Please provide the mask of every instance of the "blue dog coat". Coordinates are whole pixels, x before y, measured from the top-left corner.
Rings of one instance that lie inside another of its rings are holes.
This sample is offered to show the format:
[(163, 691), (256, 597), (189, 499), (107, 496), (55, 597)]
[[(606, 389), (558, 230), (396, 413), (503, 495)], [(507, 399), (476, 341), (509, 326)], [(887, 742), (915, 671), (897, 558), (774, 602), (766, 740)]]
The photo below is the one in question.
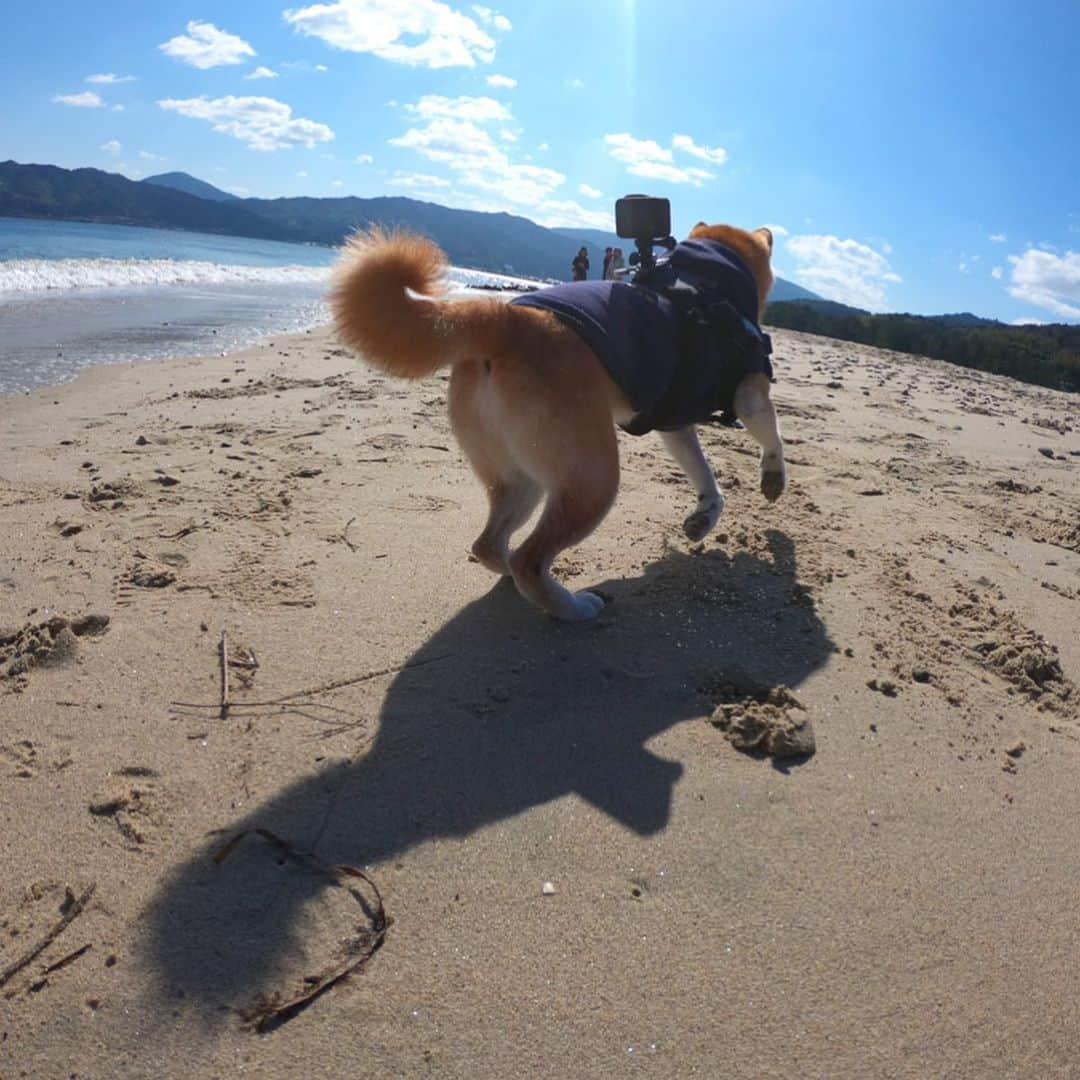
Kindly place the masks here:
[(581, 336), (629, 401), (636, 414), (623, 428), (636, 436), (652, 430), (674, 430), (711, 419), (717, 411), (732, 420), (735, 388), (746, 374), (760, 372), (772, 377), (771, 342), (757, 324), (758, 298), (754, 278), (737, 253), (713, 240), (693, 239), (677, 244), (666, 261), (649, 274), (648, 285), (606, 281), (568, 283), (517, 298), (510, 303), (549, 310)]

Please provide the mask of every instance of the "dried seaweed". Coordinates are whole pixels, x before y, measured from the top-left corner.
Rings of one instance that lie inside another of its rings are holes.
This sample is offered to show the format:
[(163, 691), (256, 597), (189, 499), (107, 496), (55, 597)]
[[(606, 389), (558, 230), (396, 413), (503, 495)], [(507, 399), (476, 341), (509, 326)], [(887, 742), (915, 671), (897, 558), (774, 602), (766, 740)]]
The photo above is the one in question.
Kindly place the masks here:
[[(304, 976), (305, 989), (289, 998), (279, 991), (261, 995), (249, 1006), (239, 1010), (241, 1018), (256, 1032), (265, 1033), (296, 1017), (325, 992), (364, 965), (381, 947), (392, 920), (387, 917), (381, 895), (374, 881), (360, 869), (344, 864), (327, 864), (312, 854), (301, 851), (269, 830), (258, 827), (242, 831), (225, 843), (213, 856), (213, 862), (219, 864), (232, 853), (241, 841), (250, 834), (257, 834), (294, 862), (317, 871), (338, 887), (344, 888), (358, 902), (370, 925), (358, 924), (347, 941), (346, 955), (316, 974)], [(363, 881), (373, 893), (374, 903), (351, 881)]]

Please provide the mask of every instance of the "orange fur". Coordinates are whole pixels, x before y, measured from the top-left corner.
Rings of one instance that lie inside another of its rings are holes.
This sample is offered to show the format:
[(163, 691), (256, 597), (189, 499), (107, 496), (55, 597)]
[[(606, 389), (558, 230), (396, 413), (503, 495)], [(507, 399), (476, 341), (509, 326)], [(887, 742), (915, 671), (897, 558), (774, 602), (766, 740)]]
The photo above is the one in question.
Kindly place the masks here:
[[(374, 366), (399, 377), (420, 378), (453, 364), (449, 393), (450, 420), (457, 439), (487, 491), (490, 504), (489, 520), (472, 549), (479, 562), (494, 572), (512, 575), (520, 592), (548, 612), (563, 619), (589, 619), (602, 608), (602, 600), (587, 592), (572, 594), (552, 579), (549, 568), (560, 551), (588, 536), (608, 512), (619, 486), (619, 462), (613, 419), (629, 418), (629, 405), (589, 347), (552, 313), (490, 299), (439, 300), (445, 278), (446, 258), (433, 242), (412, 234), (373, 230), (353, 236), (333, 277), (331, 302), (340, 337)], [(764, 299), (773, 278), (769, 269), (770, 233), (701, 225), (691, 235), (709, 235), (733, 247), (747, 261)], [(545, 507), (531, 535), (511, 554), (509, 537), (526, 522), (545, 495)]]
[(331, 283), (330, 302), (341, 339), (371, 363), (394, 376), (420, 379), (448, 364), (472, 355), (488, 355), (504, 345), (508, 309), (500, 301), (483, 299), (467, 301), (455, 306), (439, 300), (445, 288), (446, 258), (436, 244), (418, 235), (375, 228), (352, 236), (346, 244), (342, 261), (335, 267)]

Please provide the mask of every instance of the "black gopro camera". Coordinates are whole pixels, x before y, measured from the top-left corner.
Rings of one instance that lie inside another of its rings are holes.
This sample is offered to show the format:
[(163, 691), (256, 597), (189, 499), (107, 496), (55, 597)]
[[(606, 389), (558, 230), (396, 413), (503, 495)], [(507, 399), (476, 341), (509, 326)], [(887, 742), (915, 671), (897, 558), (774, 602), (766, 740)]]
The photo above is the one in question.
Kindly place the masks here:
[(664, 239), (671, 234), (670, 203), (667, 198), (653, 197), (641, 194), (631, 194), (617, 200), (615, 206), (616, 233), (621, 238), (646, 241)]
[(668, 199), (640, 194), (632, 194), (618, 199), (615, 204), (616, 232), (619, 237), (633, 239), (637, 250), (630, 254), (631, 279), (634, 284), (648, 285), (658, 265), (653, 253), (654, 246), (660, 245), (670, 251), (676, 245), (671, 235), (670, 204)]

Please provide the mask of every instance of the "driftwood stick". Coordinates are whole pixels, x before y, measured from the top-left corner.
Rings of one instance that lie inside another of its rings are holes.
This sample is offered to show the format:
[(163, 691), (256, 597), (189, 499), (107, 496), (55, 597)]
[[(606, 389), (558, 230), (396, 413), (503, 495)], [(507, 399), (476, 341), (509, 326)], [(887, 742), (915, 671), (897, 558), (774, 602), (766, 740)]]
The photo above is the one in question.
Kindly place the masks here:
[(311, 697), (318, 694), (330, 692), (344, 687), (371, 680), (378, 677), (424, 666), (447, 658), (451, 654), (447, 653), (431, 657), (364, 673), (360, 675), (330, 682), (319, 686), (287, 694), (278, 699), (276, 703), (284, 703), (299, 697)]
[(227, 642), (226, 632), (223, 630), (221, 634), (220, 647), (221, 687), (220, 717), (223, 721), (228, 718), (229, 704), (229, 682)]
[(71, 900), (67, 910), (61, 919), (46, 935), (40, 942), (17, 959), (0, 973), (0, 987), (4, 986), (12, 977), (28, 965), (56, 939), (63, 931), (84, 909), (96, 889), (96, 883), (91, 883), (80, 897), (76, 898), (71, 894)]
[(59, 970), (67, 966), (82, 956), (92, 948), (92, 944), (88, 943), (46, 967), (42, 974), (47, 975)]
[[(316, 687), (289, 693), (278, 698), (265, 701), (239, 701), (232, 704), (236, 707), (264, 707), (290, 704), (298, 698), (311, 698), (318, 694), (329, 692), (391, 674), (420, 667), (443, 660), (452, 655), (447, 653), (423, 659), (368, 672), (355, 676), (330, 682)], [(220, 706), (213, 704), (171, 701), (170, 706), (196, 709), (225, 707), (225, 702)], [(313, 701), (301, 702), (304, 706), (332, 709), (333, 707)]]

